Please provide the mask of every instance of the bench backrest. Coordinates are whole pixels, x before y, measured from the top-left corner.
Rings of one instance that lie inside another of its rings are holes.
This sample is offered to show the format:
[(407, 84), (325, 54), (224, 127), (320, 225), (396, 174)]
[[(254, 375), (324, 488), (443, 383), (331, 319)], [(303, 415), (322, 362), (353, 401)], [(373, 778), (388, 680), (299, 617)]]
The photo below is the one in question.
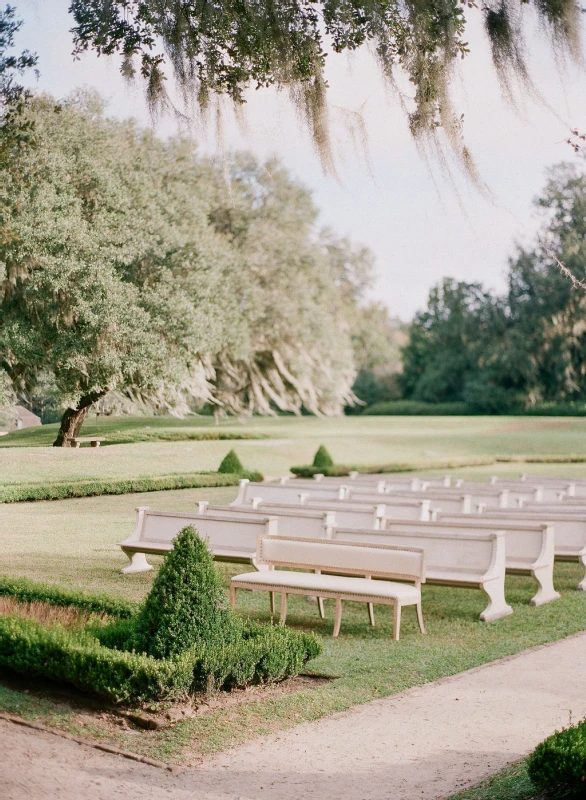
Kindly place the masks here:
[(422, 548), (389, 546), (363, 542), (334, 542), (330, 540), (312, 540), (278, 536), (259, 536), (256, 563), (261, 565), (302, 568), (313, 570), (332, 571), (343, 574), (380, 577), (389, 579), (412, 580), (418, 584), (425, 581), (425, 555)]
[[(473, 509), (471, 496), (459, 493), (454, 496), (446, 495), (442, 495), (436, 492), (416, 492), (408, 491), (404, 492), (395, 491), (384, 495), (384, 501), (389, 510), (399, 504), (427, 502), (431, 511), (442, 511), (454, 513), (472, 513)], [(373, 500), (374, 495), (361, 495), (362, 499), (368, 498), (368, 502)], [(351, 501), (357, 499), (349, 488)], [(398, 516), (393, 513), (392, 516)]]
[(296, 486), (294, 482), (288, 483), (252, 482), (244, 478), (239, 483), (239, 489), (237, 497), (231, 506), (251, 504), (253, 498), (260, 498), (263, 502), (282, 503), (295, 503), (300, 502), (300, 495), (304, 494), (313, 497), (332, 500), (345, 498), (346, 494), (345, 487), (341, 486), (326, 486), (322, 487), (317, 483), (309, 489), (305, 487)]
[(243, 517), (238, 519), (228, 515), (212, 516), (208, 514), (197, 514), (173, 512), (154, 511), (147, 507), (138, 507), (137, 512), (137, 521), (134, 533), (127, 542), (149, 544), (157, 543), (170, 544), (184, 527), (191, 525), (198, 531), (201, 536), (209, 539), (209, 546), (212, 551), (217, 547), (236, 547), (255, 552), (258, 535), (276, 535), (278, 531), (278, 519), (260, 515)]
[(490, 519), (495, 525), (524, 524), (547, 524), (554, 527), (554, 552), (572, 549), (577, 553), (586, 551), (586, 515), (574, 515), (563, 512), (557, 513), (543, 512), (538, 509), (527, 511), (523, 509), (519, 511), (515, 511), (514, 515), (507, 516), (505, 511), (495, 511), (482, 515), (481, 519)]
[[(451, 530), (455, 532), (470, 534), (504, 531), (506, 542), (506, 559), (509, 563), (522, 561), (531, 564), (538, 562), (544, 559), (552, 559), (554, 552), (554, 527), (544, 523), (515, 521), (508, 519), (486, 519), (476, 516), (472, 518), (467, 515), (446, 515), (442, 514), (437, 522), (425, 523), (425, 530), (436, 530), (440, 532)], [(405, 524), (387, 521), (387, 527), (392, 530), (405, 530)]]
[[(431, 516), (431, 501), (427, 499), (423, 500), (415, 498), (390, 498), (385, 495), (382, 503), (375, 501), (378, 496), (368, 496), (367, 502), (362, 505), (362, 510), (375, 510), (376, 517), (382, 518), (388, 515), (398, 518), (412, 520), (428, 520)], [(373, 526), (368, 521), (364, 524), (360, 524), (360, 517), (353, 512), (361, 505), (360, 501), (367, 496), (357, 496), (349, 500), (345, 500), (333, 502), (325, 501), (311, 497), (304, 500), (304, 505), (324, 509), (331, 509), (336, 511), (336, 523), (338, 527), (380, 527), (380, 523), (376, 520)], [(345, 522), (348, 518), (351, 522)]]
[(302, 506), (286, 506), (272, 505), (266, 507), (262, 504), (258, 506), (234, 506), (230, 507), (211, 505), (201, 500), (198, 504), (198, 513), (216, 516), (233, 517), (237, 519), (248, 516), (269, 516), (278, 519), (278, 529), (280, 535), (307, 538), (330, 538), (331, 532), (336, 524), (336, 516), (334, 511), (323, 511), (319, 509), (309, 509)]
[(479, 580), (504, 574), (505, 564), (505, 540), (503, 532), (488, 531), (481, 533), (468, 534), (453, 531), (437, 532), (414, 526), (414, 530), (381, 530), (377, 531), (336, 528), (333, 533), (333, 541), (364, 542), (397, 546), (422, 548), (425, 552), (427, 574), (431, 577), (434, 572), (474, 575)]
[[(321, 480), (315, 476), (309, 479), (297, 478), (291, 478), (281, 479), (280, 486), (297, 487), (299, 491), (314, 491), (317, 489), (333, 489), (343, 487), (347, 487), (350, 483), (349, 477), (339, 478), (331, 478), (323, 476)], [(352, 487), (355, 494), (384, 493), (386, 489), (386, 481), (378, 478), (375, 480), (366, 482), (360, 481), (356, 481), (352, 483)]]

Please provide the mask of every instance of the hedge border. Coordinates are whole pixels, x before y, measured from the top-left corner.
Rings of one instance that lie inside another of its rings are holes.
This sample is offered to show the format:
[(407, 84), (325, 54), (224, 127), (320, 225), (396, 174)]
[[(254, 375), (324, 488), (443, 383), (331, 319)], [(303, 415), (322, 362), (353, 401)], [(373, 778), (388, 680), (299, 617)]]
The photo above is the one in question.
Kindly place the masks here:
[(115, 495), (192, 488), (210, 488), (236, 486), (243, 477), (254, 481), (262, 480), (263, 476), (257, 472), (247, 472), (240, 474), (223, 474), (215, 473), (192, 473), (162, 476), (156, 476), (128, 479), (121, 479), (66, 481), (53, 483), (37, 484), (8, 485), (0, 486), (0, 503), (9, 503), (87, 497), (105, 495)]

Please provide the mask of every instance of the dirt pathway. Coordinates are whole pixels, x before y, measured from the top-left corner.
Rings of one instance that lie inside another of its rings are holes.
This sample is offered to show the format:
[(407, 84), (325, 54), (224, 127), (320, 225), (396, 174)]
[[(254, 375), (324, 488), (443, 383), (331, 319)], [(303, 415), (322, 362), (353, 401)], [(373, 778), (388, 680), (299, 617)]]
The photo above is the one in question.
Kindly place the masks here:
[(440, 800), (527, 754), (541, 739), (563, 726), (586, 716), (586, 632), (577, 636), (379, 701), (275, 735), (260, 739), (208, 759), (200, 767), (172, 773), (140, 764), (47, 734), (0, 721), (0, 796), (5, 800), (36, 800), (47, 798), (94, 800), (146, 800), (166, 798), (177, 800), (370, 800)]

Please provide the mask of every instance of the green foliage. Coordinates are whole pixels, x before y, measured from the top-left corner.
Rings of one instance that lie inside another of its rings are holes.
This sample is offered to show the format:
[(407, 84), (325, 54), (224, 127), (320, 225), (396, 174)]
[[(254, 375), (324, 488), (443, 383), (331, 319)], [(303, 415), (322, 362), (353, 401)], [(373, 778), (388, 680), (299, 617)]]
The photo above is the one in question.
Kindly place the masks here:
[[(543, 462), (558, 460), (555, 456), (531, 457), (520, 456), (517, 460), (515, 457), (463, 459), (451, 461), (436, 461), (412, 463), (399, 463), (347, 465), (334, 465), (330, 467), (300, 466), (294, 466), (290, 468), (291, 472), (299, 477), (312, 477), (316, 474), (324, 474), (330, 477), (343, 477), (354, 471), (363, 474), (376, 474), (410, 472), (433, 469), (448, 469), (471, 466), (489, 465), (498, 462), (518, 461), (523, 462), (533, 460)], [(558, 457), (565, 462), (570, 457)], [(581, 459), (586, 460), (586, 457), (576, 457), (576, 460)]]
[(435, 403), (464, 402), (474, 413), (487, 414), (552, 413), (571, 414), (571, 407), (579, 413), (586, 400), (586, 294), (558, 266), (562, 262), (578, 282), (586, 279), (586, 225), (583, 218), (586, 201), (586, 174), (576, 167), (562, 164), (554, 169), (542, 195), (537, 202), (544, 215), (543, 231), (533, 249), (520, 249), (509, 265), (508, 290), (505, 296), (493, 296), (478, 285), (446, 279), (430, 293), (427, 309), (417, 315), (410, 329), (409, 343), (403, 350), (403, 372), (400, 377), (404, 398)]
[(366, 408), (362, 413), (367, 416), (371, 415), (376, 416), (396, 415), (409, 416), (464, 416), (476, 413), (468, 406), (462, 402), (445, 402), (431, 403), (413, 400), (400, 400), (389, 402), (380, 402)]
[(243, 475), (208, 473), (194, 473), (181, 475), (142, 477), (131, 479), (121, 479), (101, 480), (97, 479), (54, 483), (9, 485), (0, 488), (0, 502), (8, 503), (29, 501), (54, 500), (67, 498), (127, 494), (189, 488), (219, 487), (236, 485)]
[(334, 466), (334, 462), (331, 456), (328, 451), (324, 445), (320, 445), (318, 449), (315, 454), (313, 462), (313, 466), (317, 468), (329, 468)]
[(126, 600), (114, 598), (106, 594), (87, 594), (83, 592), (71, 589), (66, 589), (56, 585), (36, 582), (23, 578), (16, 578), (0, 575), (0, 596), (11, 596), (22, 602), (46, 602), (56, 606), (73, 606), (91, 613), (100, 613), (126, 620), (136, 615), (139, 610), (138, 604)]
[(554, 734), (538, 745), (528, 759), (528, 774), (533, 784), (553, 800), (562, 800), (566, 798), (584, 798), (586, 783), (586, 719), (580, 723)]
[(228, 608), (221, 577), (213, 562), (213, 557), (206, 544), (191, 525), (181, 531), (174, 541), (173, 549), (166, 558), (154, 582), (137, 622), (134, 644), (136, 648), (158, 658), (173, 657), (197, 645), (207, 644), (213, 647), (222, 647), (235, 639), (236, 631), (232, 611)]
[[(287, 91), (305, 117), (326, 166), (333, 170), (329, 147), (325, 66), (328, 54), (350, 53), (362, 47), (373, 46), (383, 78), (396, 86), (399, 74), (405, 73), (414, 88), (414, 97), (404, 98), (410, 130), (425, 142), (443, 126), (447, 141), (472, 174), (469, 151), (461, 141), (461, 125), (451, 101), (449, 87), (455, 64), (469, 52), (465, 31), (467, 8), (458, 3), (432, 0), (416, 4), (393, 2), (374, 3), (363, 0), (349, 5), (341, 0), (326, 0), (310, 5), (262, 0), (252, 5), (226, 4), (161, 3), (156, 0), (73, 0), (70, 9), (75, 21), (74, 34), (77, 54), (93, 48), (100, 54), (121, 56), (121, 72), (129, 78), (140, 72), (149, 102), (156, 105), (168, 102), (165, 86), (167, 63), (184, 96), (195, 98), (204, 110), (210, 106), (211, 96), (225, 95), (242, 105), (247, 88), (276, 86)], [(485, 8), (483, 17), (496, 71), (510, 92), (512, 76), (518, 76), (523, 87), (530, 83), (523, 55), (523, 15), (503, 4)], [(574, 2), (537, 2), (528, 4), (551, 30), (555, 50), (568, 51), (579, 61), (579, 6)]]
[(234, 450), (232, 448), (222, 461), (218, 469), (218, 473), (242, 474), (244, 472), (244, 468), (239, 458)]
[(14, 37), (22, 25), (22, 21), (16, 20), (14, 7), (6, 5), (4, 9), (0, 9), (0, 121), (7, 107), (17, 103), (27, 96), (24, 87), (15, 82), (15, 76), (23, 74), (37, 65), (37, 56), (26, 50), (18, 56), (10, 52), (14, 46)]

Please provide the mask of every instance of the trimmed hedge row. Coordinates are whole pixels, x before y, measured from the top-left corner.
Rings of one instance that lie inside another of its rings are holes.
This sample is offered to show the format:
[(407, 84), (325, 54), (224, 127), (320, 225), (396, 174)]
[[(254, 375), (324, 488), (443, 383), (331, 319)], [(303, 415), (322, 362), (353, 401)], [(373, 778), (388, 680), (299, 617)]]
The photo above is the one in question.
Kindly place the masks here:
[(360, 416), (379, 415), (424, 416), (461, 416), (480, 415), (476, 412), (466, 404), (462, 402), (430, 403), (420, 401), (408, 400), (402, 400), (398, 401), (383, 401), (375, 403), (367, 407)]
[[(315, 635), (294, 632), (282, 626), (250, 624), (242, 627), (240, 638), (222, 647), (215, 647), (209, 644), (191, 648), (169, 659), (160, 659), (144, 654), (118, 649), (105, 643), (114, 644), (115, 638), (107, 628), (81, 631), (67, 631), (60, 626), (46, 627), (33, 620), (0, 616), (0, 664), (22, 674), (66, 682), (116, 703), (138, 703), (166, 699), (178, 700), (192, 692), (207, 692), (281, 680), (299, 672), (306, 661), (318, 655), (321, 649)], [(128, 631), (127, 622), (123, 627)]]
[(121, 619), (128, 619), (138, 614), (140, 607), (138, 603), (122, 599), (113, 598), (105, 594), (86, 594), (78, 590), (64, 588), (50, 584), (35, 582), (25, 578), (12, 578), (0, 575), (0, 596), (10, 596), (23, 603), (38, 602), (47, 602), (54, 606), (69, 607), (76, 607), (91, 613), (103, 614)]
[(528, 774), (535, 787), (554, 800), (561, 800), (567, 798), (584, 798), (586, 794), (586, 719), (576, 725), (554, 734), (538, 745), (528, 760)]
[(335, 465), (328, 467), (316, 467), (312, 465), (291, 467), (290, 471), (299, 477), (311, 477), (316, 474), (323, 474), (329, 477), (343, 477), (354, 471), (364, 474), (375, 474), (409, 472), (434, 469), (451, 469), (464, 467), (490, 465), (502, 459), (488, 458), (469, 459), (471, 460), (420, 463), (391, 463), (379, 465)]
[(6, 485), (0, 487), (0, 502), (9, 503), (15, 502), (49, 500), (106, 495), (113, 495), (190, 488), (210, 488), (237, 485), (240, 479), (247, 477), (251, 480), (262, 480), (262, 475), (257, 472), (245, 472), (241, 474), (221, 474), (215, 473), (192, 473), (163, 476), (141, 477), (130, 479), (112, 479), (100, 480), (96, 479), (39, 484)]

